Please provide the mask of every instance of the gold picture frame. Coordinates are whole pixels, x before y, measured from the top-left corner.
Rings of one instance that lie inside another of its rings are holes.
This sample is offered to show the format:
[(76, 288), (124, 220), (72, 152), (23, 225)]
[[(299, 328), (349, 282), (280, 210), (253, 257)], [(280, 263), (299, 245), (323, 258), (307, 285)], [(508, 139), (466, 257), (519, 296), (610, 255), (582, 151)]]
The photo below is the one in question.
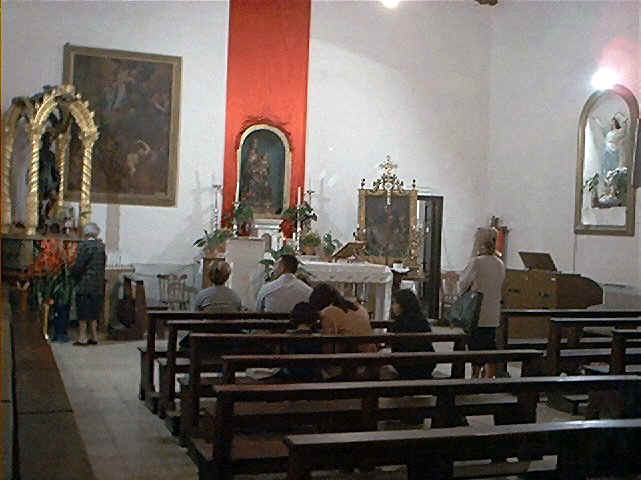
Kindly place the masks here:
[[(85, 47), (65, 44), (63, 82), (72, 84), (95, 109), (97, 123), (101, 131), (101, 137), (94, 147), (94, 166), (92, 186), (92, 202), (100, 203), (164, 206), (176, 206), (176, 201), (180, 123), (180, 105), (182, 62), (181, 57)], [(69, 199), (79, 198), (80, 185), (72, 181), (80, 176), (74, 173), (80, 168), (78, 150), (72, 141), (69, 158), (70, 175), (66, 176)]]
[(406, 266), (412, 268), (418, 268), (418, 250), (419, 246), (417, 226), (417, 191), (400, 189), (390, 192), (380, 189), (368, 189), (360, 188), (359, 193), (359, 201), (358, 216), (359, 220), (358, 239), (366, 243), (368, 261), (373, 263), (389, 265), (402, 262)]

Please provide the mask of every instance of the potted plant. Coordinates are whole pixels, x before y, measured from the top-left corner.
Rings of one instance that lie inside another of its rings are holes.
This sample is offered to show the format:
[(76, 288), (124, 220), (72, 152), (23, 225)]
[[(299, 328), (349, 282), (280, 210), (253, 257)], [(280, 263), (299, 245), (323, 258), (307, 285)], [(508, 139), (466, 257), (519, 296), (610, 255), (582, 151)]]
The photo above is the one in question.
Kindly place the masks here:
[(334, 253), (337, 249), (341, 247), (341, 242), (337, 239), (332, 236), (331, 232), (328, 232), (323, 235), (322, 242), (322, 247), (323, 253), (326, 258), (330, 258)]
[(321, 239), (320, 235), (316, 232), (310, 231), (302, 236), (300, 240), (300, 245), (304, 255), (315, 255), (317, 247), (321, 246)]
[(234, 235), (229, 229), (217, 229), (210, 233), (204, 230), (204, 236), (199, 238), (194, 241), (193, 246), (203, 249), (203, 256), (207, 257), (210, 256), (215, 256), (224, 252), (225, 242)]
[(238, 236), (249, 236), (251, 233), (254, 218), (252, 209), (249, 205), (242, 202), (239, 202), (236, 207), (233, 214), (238, 230)]
[(301, 231), (306, 232), (310, 230), (312, 221), (317, 221), (317, 216), (310, 204), (304, 200), (299, 206), (289, 207), (282, 212), (281, 217), (283, 221), (280, 226), (285, 237), (290, 238), (295, 230), (297, 221), (299, 222)]

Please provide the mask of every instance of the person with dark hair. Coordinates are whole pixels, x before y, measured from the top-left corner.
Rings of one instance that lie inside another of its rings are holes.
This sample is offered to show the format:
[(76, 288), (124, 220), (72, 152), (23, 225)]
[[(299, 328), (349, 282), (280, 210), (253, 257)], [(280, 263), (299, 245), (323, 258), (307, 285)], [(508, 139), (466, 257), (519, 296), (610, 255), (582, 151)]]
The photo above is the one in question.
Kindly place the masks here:
[[(398, 289), (392, 296), (392, 315), (394, 322), (391, 331), (395, 333), (411, 333), (430, 332), (431, 328), (429, 323), (423, 313), (419, 302), (416, 296), (411, 290), (405, 289)], [(412, 379), (431, 378), (435, 364), (430, 367), (401, 366), (395, 367), (401, 377), (407, 379)], [(418, 340), (411, 343), (406, 343), (402, 346), (392, 345), (392, 351), (419, 352), (434, 352), (431, 342)]]
[[(291, 322), (294, 329), (288, 330), (287, 333), (299, 335), (311, 335), (315, 330), (318, 324), (319, 318), (318, 312), (312, 308), (310, 304), (306, 302), (301, 302), (295, 305), (291, 313)], [(297, 381), (315, 381), (319, 379), (320, 375), (318, 369), (314, 368), (296, 367), (287, 367), (279, 370), (279, 376)], [(289, 345), (287, 350), (289, 354), (312, 354), (321, 353), (319, 347), (310, 343), (293, 343)]]
[[(332, 286), (326, 283), (321, 283), (314, 288), (309, 300), (311, 307), (319, 312), (322, 333), (329, 335), (373, 335), (368, 313), (365, 308), (346, 299)], [(356, 347), (356, 352), (372, 353), (377, 351), (376, 344), (361, 344)], [(334, 345), (336, 353), (349, 353), (350, 349), (346, 345)], [(356, 377), (365, 376), (358, 371)]]
[(240, 297), (231, 289), (225, 285), (231, 273), (231, 267), (226, 261), (220, 261), (211, 266), (209, 273), (209, 277), (213, 285), (198, 292), (194, 299), (193, 304), (195, 310), (213, 312), (240, 312), (242, 307)]
[(257, 310), (263, 312), (277, 312), (286, 313), (291, 312), (295, 305), (301, 302), (307, 302), (312, 291), (310, 287), (295, 276), (298, 266), (298, 261), (295, 256), (287, 254), (280, 257), (275, 266), (274, 272), (276, 279), (262, 286), (257, 296)]

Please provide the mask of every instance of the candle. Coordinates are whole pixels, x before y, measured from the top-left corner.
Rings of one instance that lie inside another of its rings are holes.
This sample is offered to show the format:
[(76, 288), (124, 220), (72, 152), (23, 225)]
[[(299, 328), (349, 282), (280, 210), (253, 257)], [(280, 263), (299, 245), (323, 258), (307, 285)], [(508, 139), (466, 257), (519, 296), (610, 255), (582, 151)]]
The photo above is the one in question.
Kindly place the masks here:
[(297, 189), (297, 205), (300, 205), (301, 203), (301, 193), (302, 189), (301, 186), (298, 186)]

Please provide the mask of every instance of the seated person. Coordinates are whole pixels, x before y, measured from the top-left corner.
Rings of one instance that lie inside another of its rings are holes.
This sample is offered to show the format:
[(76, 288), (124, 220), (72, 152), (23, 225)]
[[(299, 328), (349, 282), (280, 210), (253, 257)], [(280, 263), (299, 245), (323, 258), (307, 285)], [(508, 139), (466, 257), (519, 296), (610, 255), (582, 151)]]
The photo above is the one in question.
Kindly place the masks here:
[[(413, 292), (407, 289), (400, 289), (395, 292), (392, 297), (392, 316), (394, 320), (391, 331), (395, 333), (409, 333), (430, 332), (431, 328), (429, 323), (423, 314), (419, 301)], [(395, 367), (401, 378), (408, 379), (412, 379), (431, 378), (435, 364), (428, 367), (401, 366)], [(431, 342), (418, 340), (414, 342), (401, 345), (392, 345), (392, 352), (435, 352)]]
[(267, 312), (286, 313), (291, 312), (295, 305), (301, 302), (307, 302), (313, 289), (295, 276), (298, 266), (298, 261), (295, 256), (286, 254), (280, 257), (275, 267), (275, 271), (276, 279), (262, 286), (257, 296), (257, 310), (261, 312)]
[(194, 299), (193, 304), (194, 310), (210, 312), (240, 312), (242, 307), (240, 297), (231, 289), (225, 285), (231, 273), (231, 267), (226, 261), (220, 261), (211, 266), (209, 273), (209, 277), (213, 285), (198, 292)]
[[(322, 333), (326, 335), (373, 335), (368, 313), (364, 307), (347, 300), (333, 287), (326, 283), (321, 283), (314, 288), (309, 301), (312, 307), (319, 312)], [(354, 352), (373, 353), (377, 351), (376, 344), (359, 344), (354, 350), (346, 345), (334, 345), (334, 352), (329, 351), (326, 353), (347, 353)], [(348, 377), (363, 379), (372, 376), (366, 369), (360, 368), (355, 372), (346, 372)], [(341, 374), (338, 368), (325, 369), (324, 377), (333, 378)]]
[[(231, 267), (226, 261), (220, 261), (211, 266), (209, 273), (209, 277), (213, 285), (198, 292), (193, 301), (193, 309), (197, 311), (214, 312), (240, 312), (242, 307), (241, 300), (239, 296), (231, 289), (225, 285), (231, 273)], [(185, 349), (189, 347), (189, 333), (180, 340), (179, 345), (181, 349)]]
[[(319, 319), (318, 312), (313, 309), (309, 303), (302, 302), (295, 305), (291, 313), (291, 323), (296, 328), (286, 331), (290, 334), (303, 335), (311, 335), (314, 331)], [(279, 376), (288, 379), (301, 382), (318, 380), (320, 376), (316, 368), (294, 367), (285, 367), (279, 371)], [(319, 347), (312, 344), (300, 343), (289, 345), (288, 350), (288, 354), (314, 354), (321, 353)]]

